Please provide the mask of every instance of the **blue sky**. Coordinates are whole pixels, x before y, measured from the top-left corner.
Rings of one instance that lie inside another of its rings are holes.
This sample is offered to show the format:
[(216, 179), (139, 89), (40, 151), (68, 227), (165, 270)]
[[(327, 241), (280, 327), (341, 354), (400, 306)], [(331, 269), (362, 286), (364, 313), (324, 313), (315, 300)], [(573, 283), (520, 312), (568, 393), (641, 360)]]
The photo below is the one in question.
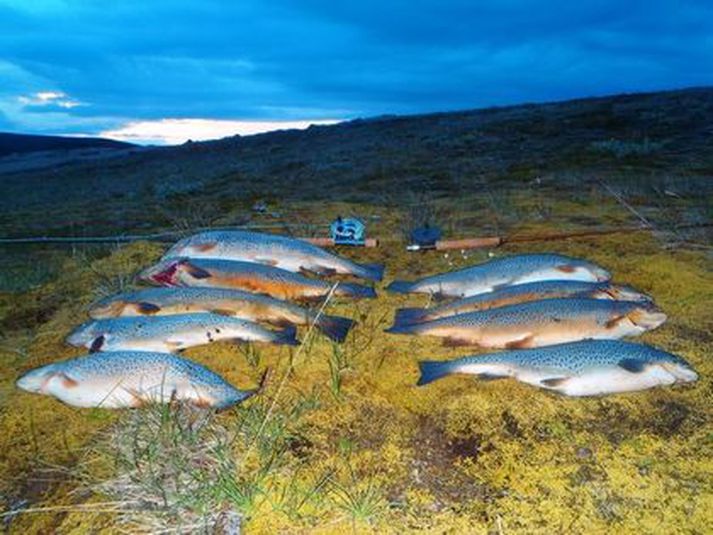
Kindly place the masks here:
[(383, 114), (407, 114), (638, 91), (713, 84), (713, 1), (597, 1), (559, 2), (512, 0), (485, 2), (458, 0), (427, 1), (249, 0), (240, 1), (136, 0), (109, 2), (86, 0), (0, 0), (0, 131), (84, 135), (103, 135), (142, 142), (168, 143), (207, 138)]

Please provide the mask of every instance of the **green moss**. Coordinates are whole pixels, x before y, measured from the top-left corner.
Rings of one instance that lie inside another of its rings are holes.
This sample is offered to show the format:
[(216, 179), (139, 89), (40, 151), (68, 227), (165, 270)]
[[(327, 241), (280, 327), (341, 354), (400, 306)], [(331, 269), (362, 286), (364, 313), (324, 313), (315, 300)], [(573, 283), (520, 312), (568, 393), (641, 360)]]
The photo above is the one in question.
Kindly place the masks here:
[[(205, 364), (240, 387), (252, 387), (267, 367), (274, 373), (262, 397), (217, 417), (227, 429), (243, 429), (233, 451), (241, 479), (255, 485), (243, 525), (250, 534), (302, 529), (318, 533), (459, 532), (702, 532), (713, 523), (713, 444), (709, 428), (713, 413), (710, 401), (713, 372), (713, 275), (710, 257), (696, 251), (664, 250), (653, 235), (638, 233), (544, 243), (512, 244), (492, 252), (498, 255), (528, 251), (551, 251), (590, 258), (611, 270), (619, 282), (628, 283), (652, 295), (670, 317), (668, 323), (641, 339), (685, 356), (701, 374), (697, 384), (597, 399), (567, 399), (511, 381), (479, 382), (467, 377), (452, 377), (423, 388), (415, 387), (418, 359), (457, 357), (470, 350), (444, 348), (432, 339), (382, 334), (396, 307), (425, 305), (425, 297), (381, 294), (378, 300), (360, 302), (336, 301), (329, 306), (330, 313), (348, 315), (360, 321), (339, 355), (339, 395), (334, 395), (333, 344), (319, 335), (299, 353), (283, 348), (259, 345), (250, 356), (229, 343), (193, 348), (185, 355)], [(29, 498), (34, 506), (86, 503), (106, 498), (72, 491), (81, 484), (70, 478), (34, 491), (22, 484), (47, 463), (75, 472), (84, 447), (99, 440), (99, 432), (119, 419), (120, 413), (72, 409), (50, 399), (15, 391), (11, 383), (22, 370), (83, 353), (62, 343), (101, 287), (116, 283), (158, 257), (157, 245), (138, 243), (118, 249), (107, 257), (87, 263), (68, 259), (57, 279), (26, 294), (2, 297), (3, 322), (22, 310), (26, 320), (5, 339), (0, 384), (5, 403), (0, 414), (0, 474), (8, 506), (18, 497)], [(378, 250), (342, 250), (363, 262), (387, 261), (389, 280), (448, 270), (488, 258), (485, 252), (406, 254), (398, 231), (405, 212), (347, 204), (319, 206), (319, 222), (339, 214), (377, 215), (369, 224), (372, 235), (389, 237)], [(113, 515), (97, 512), (21, 514), (11, 522), (14, 532), (82, 531), (91, 526), (110, 530)], [(604, 202), (595, 210), (577, 202), (547, 199), (549, 219), (529, 223), (525, 230), (557, 231), (580, 215), (613, 224), (629, 217), (614, 204)], [(276, 425), (260, 432), (261, 424), (291, 361), (293, 365), (269, 420)], [(315, 206), (305, 203), (290, 208), (305, 221), (317, 221)], [(530, 196), (514, 194), (509, 201), (525, 214), (534, 210)], [(258, 448), (250, 445), (254, 438), (261, 437)], [(276, 457), (265, 467), (273, 449)]]

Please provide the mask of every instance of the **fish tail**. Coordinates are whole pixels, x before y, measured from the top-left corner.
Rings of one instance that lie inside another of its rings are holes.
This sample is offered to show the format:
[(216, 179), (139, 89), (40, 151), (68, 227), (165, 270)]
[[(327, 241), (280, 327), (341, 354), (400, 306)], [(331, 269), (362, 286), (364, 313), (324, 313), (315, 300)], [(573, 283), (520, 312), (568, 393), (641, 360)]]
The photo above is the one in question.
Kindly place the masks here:
[(336, 293), (337, 295), (350, 297), (363, 298), (376, 298), (376, 291), (371, 287), (353, 283), (341, 283), (337, 286)]
[(386, 289), (391, 292), (398, 293), (408, 293), (412, 291), (413, 287), (413, 282), (397, 280), (392, 282), (388, 285)]
[(300, 341), (296, 338), (297, 330), (294, 325), (289, 325), (282, 330), (277, 332), (273, 341), (275, 344), (284, 345), (290, 345), (292, 346), (299, 345)]
[(417, 386), (421, 386), (432, 382), (453, 373), (455, 367), (453, 361), (419, 361), (418, 363), (420, 371), (420, 376), (417, 383)]
[(421, 326), (421, 324), (411, 323), (397, 323), (395, 322), (392, 326), (384, 330), (384, 332), (394, 334), (412, 334), (416, 333)]
[(355, 322), (351, 319), (337, 316), (322, 315), (316, 325), (322, 333), (332, 340), (339, 342), (343, 342)]
[(425, 320), (428, 314), (428, 310), (421, 308), (401, 308), (396, 311), (394, 319), (394, 325), (398, 325), (418, 323)]
[(361, 264), (360, 266), (363, 277), (369, 280), (380, 282), (383, 278), (385, 268), (384, 264)]

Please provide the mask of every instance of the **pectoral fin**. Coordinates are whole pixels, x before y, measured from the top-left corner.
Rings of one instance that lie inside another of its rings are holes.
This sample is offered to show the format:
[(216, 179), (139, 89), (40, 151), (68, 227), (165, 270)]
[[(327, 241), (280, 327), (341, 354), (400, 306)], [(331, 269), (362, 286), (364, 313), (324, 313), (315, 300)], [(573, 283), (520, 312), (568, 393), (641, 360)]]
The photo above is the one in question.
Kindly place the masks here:
[(199, 279), (203, 279), (210, 278), (212, 275), (207, 271), (190, 263), (191, 262), (185, 262), (183, 265), (184, 269), (193, 277)]
[(563, 264), (565, 265), (556, 266), (558, 267), (554, 268), (564, 273), (572, 273), (576, 271), (576, 267), (573, 266), (568, 264)]
[(623, 359), (619, 361), (618, 366), (631, 373), (639, 373), (643, 372), (646, 366), (645, 362), (635, 359)]
[(89, 352), (92, 353), (99, 352), (104, 344), (105, 340), (106, 340), (104, 335), (100, 335), (100, 336), (94, 339), (89, 349)]
[(137, 308), (140, 313), (149, 315), (154, 314), (160, 311), (161, 307), (152, 303), (148, 302), (141, 302), (137, 304)]
[(534, 343), (534, 337), (531, 335), (527, 335), (522, 338), (517, 340), (511, 341), (505, 344), (505, 348), (510, 349), (517, 349), (528, 348), (533, 347)]
[(60, 376), (62, 381), (62, 385), (66, 388), (74, 388), (78, 386), (79, 382), (76, 380), (72, 378), (65, 373), (60, 373), (59, 376)]
[(605, 327), (608, 329), (613, 329), (622, 321), (626, 319), (626, 315), (621, 315), (615, 317), (611, 319), (605, 323)]

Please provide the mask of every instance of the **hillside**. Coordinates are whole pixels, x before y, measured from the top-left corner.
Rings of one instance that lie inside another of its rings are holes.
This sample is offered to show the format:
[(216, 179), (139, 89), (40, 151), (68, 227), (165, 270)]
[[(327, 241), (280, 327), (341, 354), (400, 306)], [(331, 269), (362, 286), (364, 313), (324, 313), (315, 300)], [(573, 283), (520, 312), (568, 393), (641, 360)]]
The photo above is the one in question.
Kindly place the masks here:
[(11, 133), (0, 133), (0, 158), (7, 155), (46, 151), (62, 151), (87, 148), (124, 149), (133, 146), (132, 144), (109, 139), (97, 138), (71, 137), (36, 135), (17, 134)]
[[(171, 226), (171, 214), (184, 212), (185, 203), (209, 202), (214, 219), (233, 218), (237, 209), (247, 210), (255, 199), (298, 200), (330, 199), (334, 201), (368, 202), (382, 205), (403, 200), (409, 192), (425, 192), (435, 197), (471, 196), (486, 187), (491, 190), (518, 188), (535, 179), (557, 189), (582, 188), (584, 177), (605, 174), (624, 186), (640, 187), (644, 175), (650, 186), (662, 192), (676, 183), (677, 194), (710, 192), (713, 181), (713, 88), (646, 94), (637, 94), (536, 105), (528, 105), (406, 117), (388, 117), (310, 128), (304, 131), (285, 131), (170, 147), (135, 150), (113, 157), (63, 162), (17, 171), (18, 167), (4, 168), (0, 158), (0, 186), (6, 194), (0, 200), (0, 235), (63, 234), (91, 223), (92, 231), (124, 231)], [(161, 210), (142, 210), (143, 206), (161, 206)]]

